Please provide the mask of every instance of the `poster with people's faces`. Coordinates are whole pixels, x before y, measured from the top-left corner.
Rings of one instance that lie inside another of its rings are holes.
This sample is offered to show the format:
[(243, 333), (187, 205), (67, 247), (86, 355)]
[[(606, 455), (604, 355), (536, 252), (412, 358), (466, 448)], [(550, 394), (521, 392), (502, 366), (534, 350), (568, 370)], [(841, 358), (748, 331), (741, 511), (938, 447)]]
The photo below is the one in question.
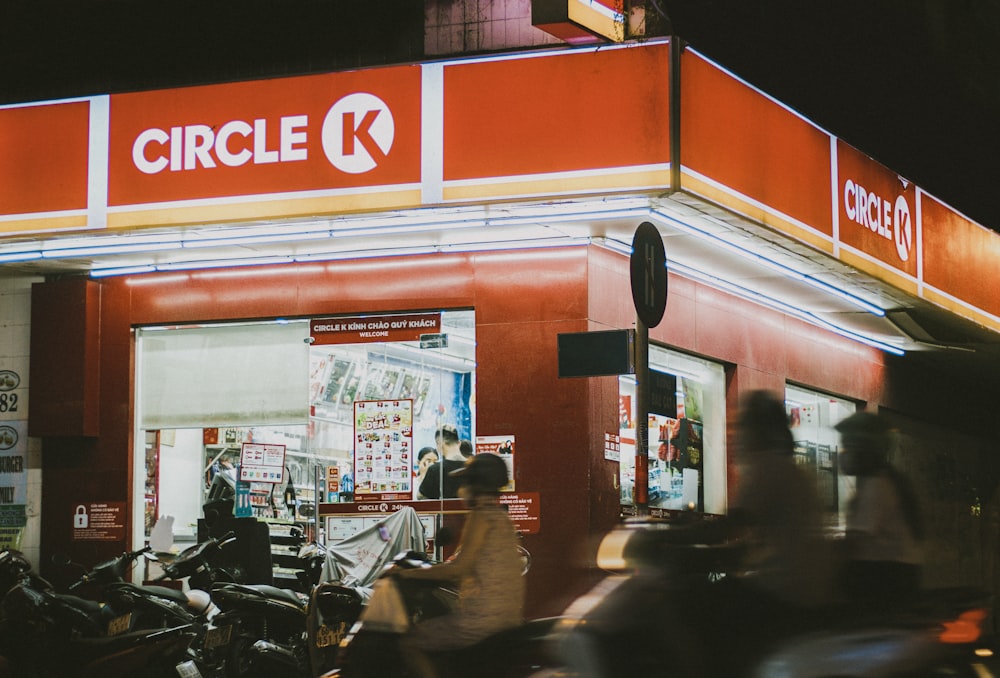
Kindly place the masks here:
[(412, 430), (413, 403), (411, 399), (398, 400), (375, 400), (354, 402), (354, 437), (355, 501), (389, 501), (410, 499), (412, 492), (413, 436)]
[(515, 461), (515, 435), (504, 435), (500, 436), (477, 436), (475, 450), (476, 454), (490, 453), (498, 455), (506, 464), (508, 472), (509, 482), (501, 488), (501, 492), (512, 492), (516, 489), (514, 479)]

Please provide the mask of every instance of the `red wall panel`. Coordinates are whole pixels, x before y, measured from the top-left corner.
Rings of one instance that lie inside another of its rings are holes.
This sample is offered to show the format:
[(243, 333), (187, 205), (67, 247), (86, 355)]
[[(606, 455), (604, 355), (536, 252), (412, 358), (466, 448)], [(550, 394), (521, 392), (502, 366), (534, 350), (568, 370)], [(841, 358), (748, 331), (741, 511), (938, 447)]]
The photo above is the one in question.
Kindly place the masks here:
[(78, 278), (33, 285), (31, 308), (32, 322), (29, 403), (29, 436), (96, 436), (99, 432), (101, 385), (99, 380), (100, 300), (98, 283)]
[[(301, 317), (440, 308), (475, 308), (477, 324), (477, 432), (482, 435), (515, 434), (519, 449), (518, 490), (541, 494), (541, 533), (524, 537), (535, 560), (528, 584), (531, 615), (560, 613), (567, 601), (591, 583), (593, 558), (599, 536), (617, 521), (618, 501), (614, 462), (603, 459), (603, 433), (616, 430), (618, 407), (616, 378), (559, 379), (557, 375), (557, 333), (633, 324), (627, 257), (597, 248), (569, 248), (500, 254), (462, 254), (304, 265), (296, 267), (118, 278), (101, 280), (101, 436), (92, 440), (45, 440), (46, 479), (42, 537), (43, 560), (57, 549), (89, 562), (121, 551), (127, 544), (73, 544), (68, 537), (72, 508), (82, 500), (119, 500), (129, 492), (132, 448), (132, 325), (264, 317)], [(782, 387), (786, 378), (863, 400), (878, 381), (880, 355), (773, 313), (673, 275), (665, 321), (652, 332), (653, 340), (732, 365), (730, 405), (746, 387)]]

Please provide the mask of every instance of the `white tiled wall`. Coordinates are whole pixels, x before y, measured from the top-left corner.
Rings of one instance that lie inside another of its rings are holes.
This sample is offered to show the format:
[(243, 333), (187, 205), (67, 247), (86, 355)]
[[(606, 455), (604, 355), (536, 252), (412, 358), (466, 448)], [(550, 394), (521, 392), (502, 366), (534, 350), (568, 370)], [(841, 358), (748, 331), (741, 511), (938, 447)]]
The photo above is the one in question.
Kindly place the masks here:
[(27, 522), (22, 539), (21, 550), (37, 568), (39, 554), (41, 510), (41, 454), (40, 441), (27, 437), (30, 337), (30, 295), (32, 283), (42, 281), (38, 278), (16, 277), (0, 277), (0, 371), (9, 370), (18, 375), (19, 383), (14, 389), (0, 392), (0, 396), (6, 394), (6, 401), (0, 401), (0, 424), (12, 427), (19, 433), (14, 449), (25, 453), (28, 468), (27, 485)]
[(558, 39), (531, 25), (531, 0), (428, 0), (425, 4), (425, 55), (430, 56), (453, 55), (468, 52), (488, 51), (532, 47), (562, 43)]

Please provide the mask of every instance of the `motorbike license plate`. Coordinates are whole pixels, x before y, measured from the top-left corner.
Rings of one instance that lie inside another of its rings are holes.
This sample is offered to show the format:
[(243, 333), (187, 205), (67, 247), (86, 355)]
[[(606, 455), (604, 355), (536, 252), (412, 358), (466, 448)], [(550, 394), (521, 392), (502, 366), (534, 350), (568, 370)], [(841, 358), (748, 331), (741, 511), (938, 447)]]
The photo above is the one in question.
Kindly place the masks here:
[(318, 627), (316, 634), (316, 648), (324, 648), (339, 644), (345, 635), (346, 627), (346, 622), (340, 622), (336, 628), (331, 627), (324, 624)]
[(107, 629), (107, 636), (113, 636), (120, 635), (127, 632), (130, 627), (131, 617), (131, 613), (127, 613), (109, 621)]
[(176, 673), (182, 678), (202, 678), (202, 675), (198, 669), (194, 661), (186, 661), (175, 666)]
[(209, 649), (224, 646), (229, 644), (231, 639), (232, 625), (225, 625), (227, 626), (210, 628), (206, 632), (204, 643), (204, 648)]

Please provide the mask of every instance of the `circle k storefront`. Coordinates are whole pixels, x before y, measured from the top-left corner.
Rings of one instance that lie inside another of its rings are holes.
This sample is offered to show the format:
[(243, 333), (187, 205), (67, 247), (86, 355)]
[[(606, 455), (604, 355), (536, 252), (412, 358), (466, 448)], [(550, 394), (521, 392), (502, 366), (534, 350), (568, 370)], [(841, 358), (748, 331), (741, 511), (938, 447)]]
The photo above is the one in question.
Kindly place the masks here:
[[(233, 512), (273, 522), (314, 521), (332, 542), (403, 506), (415, 506), (432, 539), (442, 516), (461, 510), (461, 502), (424, 488), (418, 457), (445, 425), (480, 452), (501, 453), (513, 474), (505, 497), (534, 559), (528, 582), (529, 614), (554, 614), (590, 583), (596, 539), (635, 507), (635, 468), (644, 469), (650, 512), (684, 508), (722, 514), (739, 478), (732, 427), (742, 392), (765, 387), (785, 394), (802, 464), (814, 469), (835, 530), (852, 482), (838, 473), (833, 423), (860, 407), (884, 412), (911, 435), (907, 459), (919, 460), (947, 445), (972, 455), (989, 445), (990, 397), (969, 389), (958, 370), (914, 355), (935, 345), (928, 322), (989, 344), (1000, 329), (1000, 291), (993, 272), (1000, 258), (1000, 238), (694, 52), (666, 41), (597, 49), (574, 49), (85, 98), (0, 108), (5, 140), (0, 255), (4, 274), (32, 278), (27, 434), (42, 446), (40, 560), (59, 550), (89, 562), (144, 542), (159, 519), (170, 516), (175, 546), (196, 539), (203, 506), (220, 476), (238, 480)], [(636, 322), (629, 281), (629, 243), (641, 222), (651, 222), (664, 238), (670, 289), (663, 321), (650, 332), (649, 366), (674, 397), (648, 416), (650, 449), (636, 451), (634, 376), (559, 378), (558, 335), (629, 328)], [(953, 538), (954, 526), (941, 524), (941, 539)], [(955, 565), (941, 548), (939, 568)]]

